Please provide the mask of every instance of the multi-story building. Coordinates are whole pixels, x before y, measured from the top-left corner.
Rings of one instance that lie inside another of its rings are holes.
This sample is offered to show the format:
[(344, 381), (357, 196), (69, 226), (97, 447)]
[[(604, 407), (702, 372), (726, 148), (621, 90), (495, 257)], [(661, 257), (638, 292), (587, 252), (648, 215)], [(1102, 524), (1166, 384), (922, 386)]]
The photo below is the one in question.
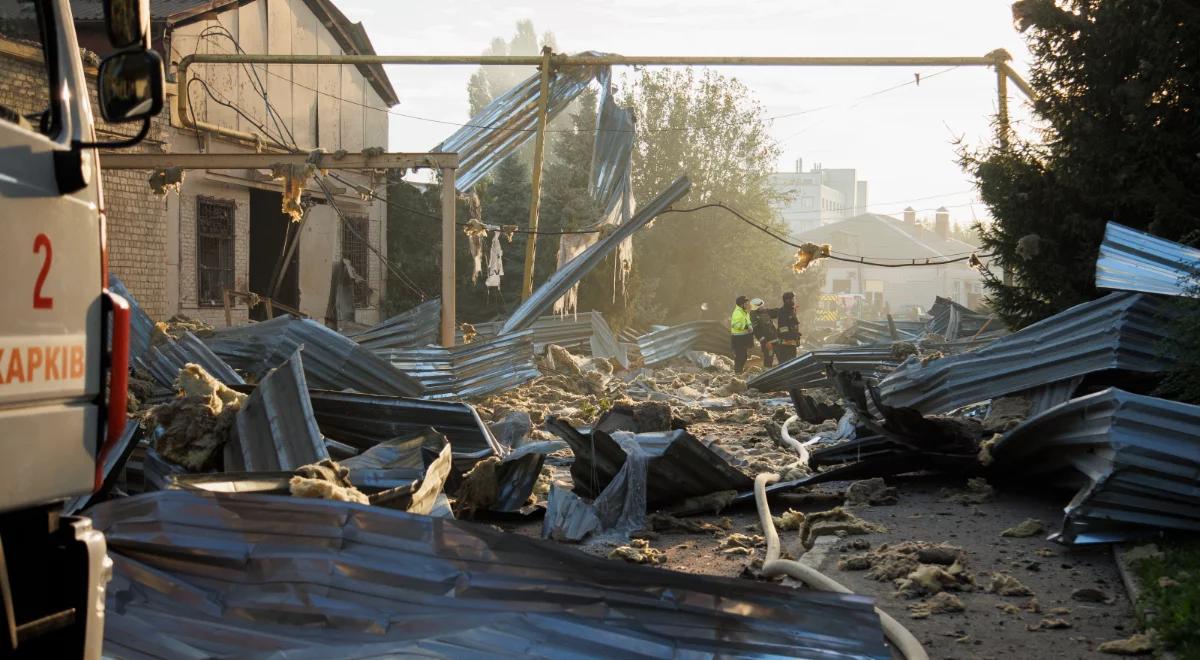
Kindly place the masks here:
[(827, 224), (865, 213), (868, 203), (868, 183), (857, 179), (856, 169), (825, 169), (818, 163), (808, 172), (803, 172), (803, 160), (797, 159), (794, 172), (783, 172), (770, 175), (769, 184), (780, 198), (775, 207), (793, 233), (806, 231)]

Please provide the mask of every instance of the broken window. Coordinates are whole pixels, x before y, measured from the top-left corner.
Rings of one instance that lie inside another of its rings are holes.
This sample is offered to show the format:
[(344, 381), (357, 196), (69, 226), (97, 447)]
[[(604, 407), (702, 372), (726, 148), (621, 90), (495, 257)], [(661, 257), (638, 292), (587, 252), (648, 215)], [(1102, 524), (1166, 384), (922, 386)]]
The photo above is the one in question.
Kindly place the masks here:
[(342, 258), (348, 261), (355, 274), (354, 295), (356, 308), (370, 307), (370, 289), (367, 281), (369, 266), (369, 259), (367, 238), (369, 231), (369, 222), (367, 217), (359, 217), (345, 216), (342, 222)]
[(206, 197), (197, 197), (196, 223), (197, 229), (198, 301), (199, 306), (222, 306), (225, 289), (234, 289), (234, 267), (235, 203), (231, 200), (223, 200)]

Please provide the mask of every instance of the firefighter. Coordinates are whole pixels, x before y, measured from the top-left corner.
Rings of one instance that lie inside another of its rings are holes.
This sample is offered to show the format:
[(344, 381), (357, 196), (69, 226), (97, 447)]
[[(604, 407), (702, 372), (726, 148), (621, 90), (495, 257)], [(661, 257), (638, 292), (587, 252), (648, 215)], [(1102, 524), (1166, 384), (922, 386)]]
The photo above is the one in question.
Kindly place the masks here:
[(734, 356), (734, 368), (736, 373), (742, 373), (750, 350), (754, 343), (753, 325), (749, 312), (749, 299), (745, 296), (738, 296), (731, 317), (730, 325), (731, 335), (731, 346)]
[(778, 337), (778, 332), (771, 318), (775, 310), (764, 309), (765, 302), (760, 298), (750, 300), (750, 310), (754, 333), (762, 354), (764, 368), (772, 368), (774, 361), (773, 350), (774, 344)]
[(781, 307), (775, 310), (771, 310), (771, 315), (778, 322), (778, 339), (773, 344), (775, 357), (780, 364), (788, 361), (796, 357), (800, 338), (799, 322), (795, 311), (794, 292), (787, 292), (783, 294)]

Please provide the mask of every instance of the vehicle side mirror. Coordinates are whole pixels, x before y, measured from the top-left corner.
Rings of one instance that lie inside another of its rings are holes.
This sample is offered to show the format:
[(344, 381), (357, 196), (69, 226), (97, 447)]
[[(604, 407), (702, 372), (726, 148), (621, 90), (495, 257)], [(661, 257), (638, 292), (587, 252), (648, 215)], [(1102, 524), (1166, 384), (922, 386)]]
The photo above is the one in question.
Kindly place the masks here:
[(98, 92), (100, 111), (106, 122), (120, 123), (146, 119), (159, 113), (164, 103), (164, 71), (162, 59), (157, 52), (150, 50), (140, 50), (118, 53), (105, 58), (99, 67)]
[(110, 41), (115, 49), (122, 49), (137, 45), (147, 48), (146, 38), (149, 33), (149, 11), (148, 0), (106, 0), (104, 4), (106, 25)]

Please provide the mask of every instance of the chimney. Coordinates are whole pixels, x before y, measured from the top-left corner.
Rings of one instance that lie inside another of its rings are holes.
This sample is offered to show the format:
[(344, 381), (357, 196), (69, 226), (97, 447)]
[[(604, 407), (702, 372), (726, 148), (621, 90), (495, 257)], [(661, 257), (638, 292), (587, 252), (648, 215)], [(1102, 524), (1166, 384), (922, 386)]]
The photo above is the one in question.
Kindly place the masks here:
[(903, 221), (907, 224), (912, 225), (916, 225), (916, 211), (910, 206), (903, 210)]
[(803, 158), (797, 158), (795, 162), (795, 172), (798, 174), (803, 172)]
[(939, 207), (935, 213), (935, 231), (940, 238), (945, 239), (949, 238), (950, 224), (950, 219), (948, 210), (944, 207)]

